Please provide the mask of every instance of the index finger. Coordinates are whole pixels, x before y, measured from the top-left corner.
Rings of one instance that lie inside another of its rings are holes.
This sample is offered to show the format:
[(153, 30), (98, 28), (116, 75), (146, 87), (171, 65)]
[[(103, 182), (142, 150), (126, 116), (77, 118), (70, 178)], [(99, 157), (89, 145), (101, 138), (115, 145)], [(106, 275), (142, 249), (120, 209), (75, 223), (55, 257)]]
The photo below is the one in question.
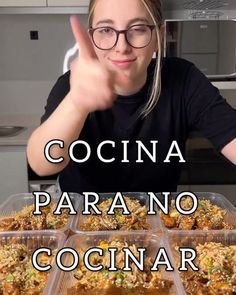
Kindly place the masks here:
[(88, 33), (85, 29), (80, 23), (77, 17), (75, 16), (71, 16), (70, 19), (71, 26), (74, 37), (79, 46), (79, 55), (85, 58), (97, 58), (96, 54), (93, 47), (92, 43), (89, 37)]

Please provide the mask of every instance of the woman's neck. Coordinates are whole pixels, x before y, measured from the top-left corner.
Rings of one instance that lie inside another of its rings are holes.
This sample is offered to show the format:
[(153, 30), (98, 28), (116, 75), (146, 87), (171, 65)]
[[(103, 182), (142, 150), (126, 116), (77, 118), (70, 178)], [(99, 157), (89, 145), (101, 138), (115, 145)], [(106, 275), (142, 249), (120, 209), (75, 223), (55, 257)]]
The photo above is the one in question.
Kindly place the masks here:
[(146, 82), (147, 77), (147, 73), (146, 75), (142, 77), (138, 80), (132, 81), (131, 82), (128, 88), (124, 89), (120, 88), (116, 89), (116, 94), (123, 96), (129, 96), (134, 94), (138, 92), (142, 89)]

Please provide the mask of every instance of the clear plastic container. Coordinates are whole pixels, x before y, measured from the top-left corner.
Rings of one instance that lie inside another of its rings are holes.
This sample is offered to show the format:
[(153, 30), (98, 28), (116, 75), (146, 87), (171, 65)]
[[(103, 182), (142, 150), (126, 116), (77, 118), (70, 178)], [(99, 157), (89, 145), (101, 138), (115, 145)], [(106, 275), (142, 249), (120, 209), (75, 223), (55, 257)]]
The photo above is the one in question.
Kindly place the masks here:
[[(29, 206), (34, 204), (34, 195), (30, 193), (23, 193), (19, 194), (16, 194), (9, 197), (0, 207), (0, 218), (11, 217), (11, 215), (18, 212), (24, 208), (25, 206)], [(80, 195), (76, 193), (69, 193), (70, 198), (74, 206), (75, 210), (77, 210), (81, 199)], [(68, 223), (63, 227), (56, 230), (61, 231), (67, 233), (69, 232), (69, 229), (76, 215), (70, 215), (68, 219)], [(56, 203), (60, 200), (61, 194), (57, 193), (50, 193), (51, 199), (51, 201)], [(52, 229), (48, 229), (44, 231), (47, 231)]]
[[(73, 220), (71, 228), (74, 233), (81, 232), (81, 231), (86, 232), (91, 232), (89, 231), (83, 231), (82, 226), (86, 220), (90, 215), (82, 215), (82, 211), (84, 210), (84, 200), (83, 198), (79, 205), (77, 217)], [(147, 193), (141, 192), (125, 192), (121, 194), (128, 197), (131, 199), (138, 200), (142, 206), (146, 206), (147, 210), (149, 210), (149, 196)], [(155, 215), (147, 215), (147, 222), (150, 226), (149, 230), (157, 233), (161, 232), (162, 230), (160, 219), (158, 213)], [(100, 203), (109, 198), (114, 198), (114, 197), (116, 193), (112, 192), (114, 193), (103, 193), (99, 194), (100, 198), (99, 204)], [(135, 230), (137, 232), (142, 231), (140, 232), (145, 232), (148, 230)], [(104, 230), (105, 231), (99, 231), (100, 233), (103, 232), (108, 232)], [(134, 231), (134, 230), (129, 230), (127, 231), (130, 232)]]
[[(154, 235), (149, 232), (143, 233), (132, 232), (128, 233), (121, 232), (117, 232), (107, 233), (101, 233), (95, 232), (91, 233), (80, 233), (76, 234), (69, 239), (66, 243), (64, 247), (72, 248), (76, 250), (81, 249), (84, 251), (94, 247), (99, 247), (100, 240), (101, 241), (107, 242), (116, 240), (126, 242), (130, 245), (134, 244), (138, 247), (142, 247), (146, 249), (146, 255), (145, 257), (149, 256), (154, 259), (160, 247), (164, 247), (173, 267), (173, 262), (170, 257), (170, 250), (165, 238), (161, 235)], [(63, 295), (70, 294), (68, 289), (72, 287), (76, 282), (76, 280), (73, 275), (73, 272), (65, 272), (58, 269), (55, 273), (52, 279), (52, 289), (54, 290), (54, 294), (59, 295)], [(183, 290), (182, 289), (178, 272), (174, 271), (167, 271), (162, 267), (160, 265), (159, 269), (161, 273), (163, 279), (171, 280), (173, 284), (169, 292), (164, 294), (172, 295), (177, 294), (181, 294), (179, 290)], [(70, 265), (71, 255), (64, 254), (63, 265)], [(99, 294), (103, 295), (104, 293), (101, 285), (101, 291), (99, 288)], [(106, 291), (105, 294), (107, 295), (111, 294)], [(156, 290), (155, 294), (159, 294)], [(91, 289), (90, 292), (94, 292)], [(80, 257), (79, 259), (84, 259)]]
[[(176, 269), (179, 267), (178, 263), (180, 255), (179, 254), (178, 247), (185, 247), (195, 249), (197, 245), (202, 244), (206, 242), (210, 242), (221, 243), (226, 246), (233, 245), (236, 247), (236, 230), (232, 230), (226, 232), (220, 231), (212, 233), (212, 231), (205, 231), (199, 232), (193, 235), (194, 234), (187, 234), (183, 231), (178, 231), (178, 233), (174, 235), (169, 235), (168, 237), (171, 254), (171, 258), (174, 260), (174, 264)], [(187, 294), (183, 285), (181, 281), (181, 294), (185, 295)]]
[[(236, 228), (236, 210), (234, 206), (222, 195), (217, 193), (207, 192), (194, 192), (194, 193), (200, 201), (200, 199), (203, 199), (210, 200), (212, 204), (216, 205), (226, 211), (226, 213), (224, 217), (224, 221), (232, 225)], [(170, 229), (166, 227), (160, 218), (161, 225), (163, 229), (163, 231), (166, 231), (168, 235), (175, 234), (180, 231), (182, 232), (182, 230), (186, 234), (190, 233), (191, 234), (200, 233), (203, 231), (209, 231), (207, 230), (202, 230), (198, 229), (192, 230), (188, 230)], [(169, 195), (169, 200), (175, 199), (180, 192), (176, 193), (175, 191), (175, 193), (171, 193), (170, 197)], [(163, 200), (163, 196), (160, 192), (155, 195), (162, 201)], [(208, 230), (212, 232), (216, 232), (222, 231), (222, 230)], [(225, 231), (226, 231), (226, 229), (222, 229)]]
[[(50, 231), (44, 232), (46, 231), (28, 232), (15, 232), (0, 232), (0, 246), (11, 245), (16, 243), (20, 243), (26, 245), (27, 249), (33, 252), (34, 251), (39, 248), (46, 247), (56, 251), (62, 247), (65, 241), (66, 237), (63, 232)], [(51, 278), (56, 270), (56, 265), (52, 265), (52, 268), (49, 274), (48, 280), (43, 291), (42, 295), (49, 295), (53, 294), (50, 283)]]

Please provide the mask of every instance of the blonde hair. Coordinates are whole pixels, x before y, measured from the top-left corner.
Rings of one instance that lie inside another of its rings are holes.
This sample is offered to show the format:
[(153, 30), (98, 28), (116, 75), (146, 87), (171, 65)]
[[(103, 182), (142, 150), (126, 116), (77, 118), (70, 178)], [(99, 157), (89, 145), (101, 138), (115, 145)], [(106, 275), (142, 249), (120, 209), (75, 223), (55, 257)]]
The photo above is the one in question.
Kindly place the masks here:
[[(156, 63), (154, 71), (153, 81), (151, 89), (149, 98), (147, 102), (142, 110), (140, 114), (143, 117), (147, 116), (155, 107), (159, 99), (161, 92), (161, 69), (162, 47), (162, 40), (160, 28), (163, 23), (162, 9), (162, 5), (161, 0), (140, 0), (143, 4), (147, 10), (153, 21), (156, 27), (156, 34), (158, 46), (156, 53)], [(89, 8), (88, 23), (89, 27), (93, 26), (92, 25), (93, 15), (95, 8), (96, 4), (98, 0), (90, 0)]]

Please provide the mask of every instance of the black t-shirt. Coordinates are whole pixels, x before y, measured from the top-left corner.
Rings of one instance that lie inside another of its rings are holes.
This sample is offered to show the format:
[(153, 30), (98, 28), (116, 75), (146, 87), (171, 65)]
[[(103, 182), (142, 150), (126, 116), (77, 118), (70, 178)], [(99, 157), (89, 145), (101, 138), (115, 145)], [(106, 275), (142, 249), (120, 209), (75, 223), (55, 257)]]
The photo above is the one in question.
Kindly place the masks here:
[[(127, 97), (118, 96), (112, 108), (104, 111), (97, 111), (88, 115), (79, 139), (87, 142), (91, 149), (91, 155), (85, 163), (76, 163), (71, 161), (61, 173), (59, 179), (62, 191), (72, 191), (81, 193), (85, 191), (104, 192), (152, 191), (156, 192), (176, 190), (181, 170), (180, 157), (170, 157), (170, 163), (164, 162), (173, 141), (177, 141), (183, 157), (185, 153), (185, 143), (190, 131), (197, 129), (212, 142), (216, 150), (220, 151), (224, 146), (236, 137), (236, 111), (220, 96), (219, 92), (199, 70), (190, 62), (177, 58), (165, 58), (162, 64), (162, 86), (161, 95), (157, 104), (153, 111), (144, 118), (139, 116), (141, 110), (148, 98), (152, 82), (154, 67), (154, 61), (149, 65), (146, 85), (137, 93)], [(69, 91), (69, 80), (70, 72), (60, 77), (50, 93), (42, 122), (47, 119), (63, 99)], [(158, 140), (155, 163), (142, 151), (142, 162), (138, 161), (138, 147), (137, 140), (141, 141), (148, 150), (152, 152), (152, 141)], [(104, 145), (102, 149), (102, 156), (107, 159), (116, 158), (112, 163), (104, 163), (97, 157), (97, 148), (100, 143), (107, 140), (115, 142), (115, 147)], [(81, 159), (85, 155), (85, 151), (80, 144), (79, 150), (74, 149), (74, 155)], [(121, 141), (127, 141), (127, 158), (129, 162), (123, 162), (125, 144)]]

